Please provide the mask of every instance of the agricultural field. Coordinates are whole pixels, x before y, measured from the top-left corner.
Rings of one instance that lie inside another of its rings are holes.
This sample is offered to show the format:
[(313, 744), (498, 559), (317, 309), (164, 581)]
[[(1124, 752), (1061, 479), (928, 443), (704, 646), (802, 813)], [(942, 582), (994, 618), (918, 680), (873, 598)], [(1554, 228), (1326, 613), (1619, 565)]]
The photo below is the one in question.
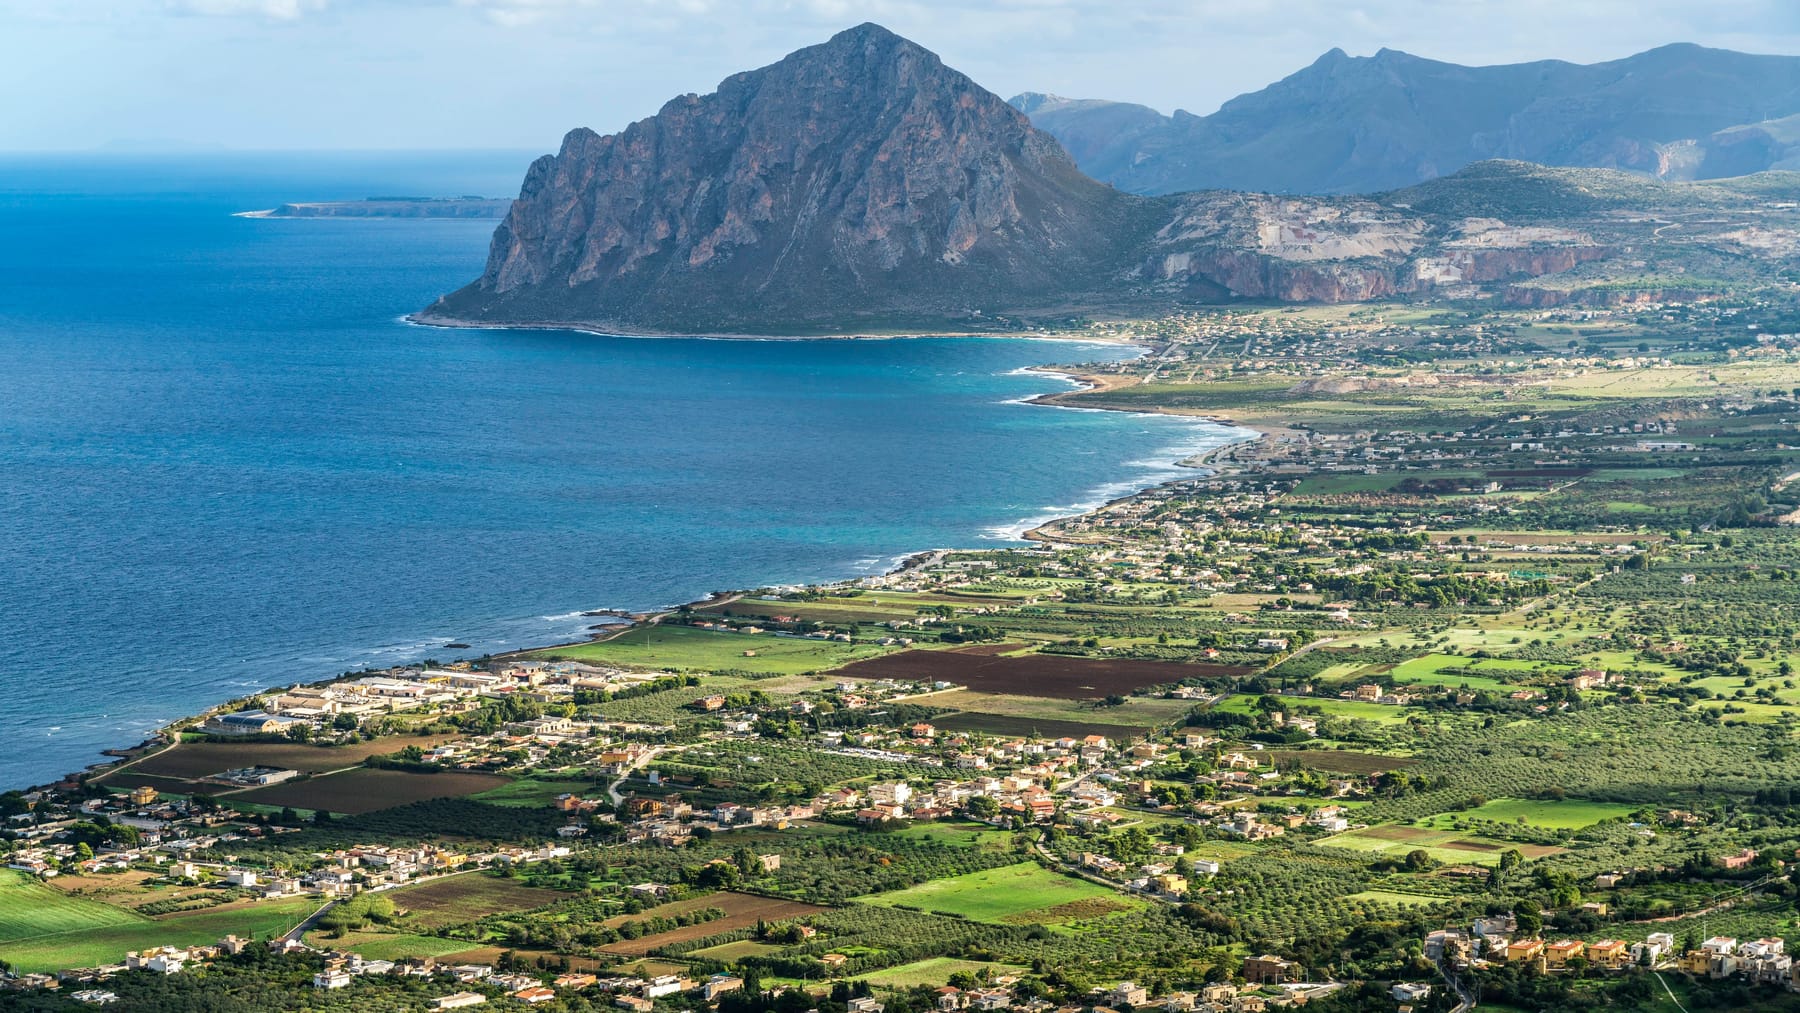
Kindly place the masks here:
[(893, 678), (897, 679), (954, 682), (981, 693), (1072, 700), (1095, 699), (1195, 678), (1227, 678), (1248, 673), (1241, 667), (1116, 659), (1102, 659), (1044, 654), (994, 656), (945, 651), (927, 651), (914, 649), (847, 666), (840, 674), (847, 677), (869, 679)]
[[(196, 780), (236, 768), (260, 766), (314, 773), (355, 767), (371, 756), (393, 753), (412, 745), (427, 749), (449, 740), (451, 735), (390, 737), (340, 746), (317, 746), (300, 743), (230, 742), (185, 742), (134, 762), (122, 771), (183, 780)], [(228, 785), (207, 786), (210, 792), (230, 790)], [(110, 784), (118, 775), (110, 774), (101, 782)]]
[(537, 652), (537, 656), (616, 665), (639, 669), (679, 672), (712, 672), (731, 671), (755, 674), (796, 674), (833, 669), (853, 661), (878, 657), (889, 650), (870, 643), (843, 643), (765, 634), (753, 635), (660, 624), (637, 627), (606, 641), (558, 647)]
[(1304, 750), (1267, 750), (1267, 758), (1278, 765), (1291, 761), (1305, 768), (1337, 774), (1366, 775), (1414, 766), (1420, 762), (1417, 758), (1376, 754), (1339, 749), (1308, 749)]
[(106, 903), (66, 894), (25, 873), (8, 869), (0, 869), (0, 947), (10, 949), (13, 944), (39, 937), (104, 929), (115, 926), (144, 924), (144, 917)]
[(961, 690), (934, 694), (920, 698), (921, 702), (959, 712), (989, 714), (1028, 719), (1034, 718), (1054, 721), (1103, 723), (1123, 727), (1156, 727), (1181, 721), (1196, 704), (1189, 700), (1128, 696), (1116, 705), (1097, 700), (1015, 695)]
[(931, 722), (942, 731), (975, 732), (999, 736), (1012, 737), (1081, 738), (1093, 733), (1115, 739), (1128, 738), (1150, 730), (1152, 726), (1134, 724), (1124, 725), (1098, 720), (1058, 720), (1020, 717), (999, 713), (975, 712), (954, 712), (934, 717)]
[(152, 919), (138, 918), (111, 925), (38, 935), (5, 943), (3, 956), (17, 971), (44, 971), (72, 967), (89, 967), (122, 960), (126, 951), (146, 949), (161, 945), (189, 946), (214, 943), (230, 933), (245, 938), (267, 939), (290, 930), (320, 905), (318, 899), (306, 897), (267, 902), (246, 902)]
[(570, 897), (570, 893), (522, 885), (518, 881), (482, 873), (466, 873), (439, 878), (425, 884), (400, 888), (386, 894), (402, 913), (401, 927), (408, 931), (428, 930), (473, 921), (486, 915), (541, 907)]
[(588, 780), (559, 780), (528, 778), (519, 778), (486, 790), (475, 793), (469, 797), (486, 803), (521, 808), (542, 808), (550, 805), (561, 795), (570, 793), (579, 794), (597, 790), (597, 782)]
[(498, 789), (511, 782), (503, 776), (455, 771), (425, 773), (360, 767), (354, 769), (287, 782), (228, 796), (235, 802), (357, 815), (430, 799), (468, 796)]
[(858, 976), (877, 988), (904, 989), (922, 985), (934, 985), (946, 981), (950, 976), (960, 973), (979, 975), (985, 972), (992, 976), (1017, 974), (1027, 969), (1018, 965), (944, 957), (937, 957), (893, 967)]
[(759, 942), (752, 940), (742, 940), (689, 951), (683, 955), (690, 958), (714, 960), (725, 962), (740, 960), (747, 957), (760, 957), (780, 952), (784, 947), (780, 945)]
[(667, 917), (708, 908), (717, 908), (725, 913), (722, 918), (617, 942), (603, 947), (603, 952), (617, 956), (642, 957), (657, 949), (754, 926), (758, 921), (777, 922), (814, 915), (830, 909), (797, 901), (781, 900), (734, 892), (719, 892), (652, 908), (638, 915), (617, 916), (604, 923), (613, 928), (628, 921), (660, 916)]
[(1360, 900), (1392, 905), (1404, 908), (1429, 907), (1447, 903), (1445, 898), (1434, 897), (1388, 890), (1363, 890), (1349, 895), (1347, 899), (1354, 901)]
[(1087, 881), (1046, 870), (1035, 862), (1023, 863), (932, 881), (897, 891), (857, 898), (858, 902), (883, 906), (911, 908), (998, 924), (1063, 926), (1140, 908), (1144, 902)]
[(1582, 830), (1604, 820), (1628, 817), (1636, 807), (1622, 804), (1572, 800), (1495, 799), (1471, 809), (1445, 813), (1419, 821), (1416, 825), (1436, 829), (1449, 829), (1458, 824), (1470, 824), (1480, 821), (1523, 825), (1552, 830)]
[(1496, 865), (1506, 850), (1518, 850), (1524, 858), (1535, 859), (1560, 853), (1563, 849), (1553, 846), (1500, 841), (1461, 832), (1404, 826), (1381, 825), (1352, 830), (1317, 842), (1323, 847), (1400, 857), (1419, 849), (1438, 861), (1451, 864)]

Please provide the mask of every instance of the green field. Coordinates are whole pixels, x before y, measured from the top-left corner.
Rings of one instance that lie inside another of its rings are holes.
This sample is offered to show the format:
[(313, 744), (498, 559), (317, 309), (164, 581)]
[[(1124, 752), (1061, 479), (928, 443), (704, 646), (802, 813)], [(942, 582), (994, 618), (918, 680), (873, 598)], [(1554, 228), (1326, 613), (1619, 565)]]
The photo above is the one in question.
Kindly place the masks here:
[(1351, 894), (1345, 899), (1371, 901), (1403, 907), (1423, 907), (1446, 903), (1447, 899), (1375, 889)]
[(900, 989), (923, 985), (942, 986), (951, 975), (961, 972), (979, 975), (984, 969), (994, 976), (1023, 973), (1027, 968), (1017, 965), (943, 957), (937, 957), (900, 965), (859, 976), (873, 986)]
[(731, 962), (754, 956), (765, 956), (782, 951), (783, 946), (749, 940), (742, 940), (691, 951), (685, 954), (686, 957)]
[[(1408, 715), (1419, 713), (1416, 709), (1368, 702), (1327, 697), (1284, 697), (1283, 700), (1291, 700), (1298, 706), (1316, 708), (1328, 717), (1354, 718), (1392, 724), (1403, 723)], [(1251, 713), (1258, 698), (1244, 693), (1219, 701), (1213, 709), (1228, 713)]]
[(3, 956), (16, 970), (24, 972), (95, 966), (122, 961), (127, 951), (148, 949), (163, 945), (188, 946), (214, 943), (230, 933), (245, 938), (268, 939), (288, 931), (320, 905), (318, 898), (303, 897), (173, 915), (158, 919), (140, 919), (120, 911), (121, 916), (133, 919), (127, 923), (41, 935), (5, 943)]
[(905, 889), (859, 898), (859, 902), (892, 907), (904, 906), (998, 924), (1059, 925), (1141, 907), (1143, 902), (1090, 882), (1049, 871), (1033, 862), (1023, 863), (919, 884)]
[(82, 932), (123, 925), (140, 925), (149, 923), (143, 916), (97, 901), (68, 895), (44, 884), (34, 877), (16, 870), (0, 869), (0, 944), (5, 944), (8, 952), (0, 956), (9, 956), (15, 942), (53, 934)]
[(1634, 807), (1622, 804), (1573, 800), (1532, 800), (1503, 798), (1493, 800), (1475, 808), (1457, 812), (1444, 813), (1418, 821), (1418, 827), (1449, 828), (1453, 823), (1477, 820), (1523, 824), (1549, 829), (1579, 830), (1608, 819), (1625, 817), (1634, 811)]
[(306, 941), (311, 945), (355, 952), (370, 960), (397, 960), (413, 957), (438, 957), (470, 949), (470, 940), (415, 934), (366, 932), (350, 934), (342, 938), (333, 938), (321, 933), (310, 933)]
[(851, 644), (769, 635), (752, 635), (661, 625), (638, 627), (608, 641), (546, 649), (536, 655), (671, 671), (737, 671), (764, 674), (793, 674), (831, 669), (848, 663), (885, 654), (889, 649), (871, 644)]
[(578, 794), (591, 793), (601, 790), (594, 781), (563, 781), (522, 778), (505, 785), (475, 794), (471, 798), (491, 804), (523, 808), (538, 808), (550, 806), (561, 794)]
[[(1389, 674), (1397, 682), (1425, 685), (1456, 687), (1506, 693), (1522, 688), (1521, 681), (1542, 671), (1559, 677), (1568, 671), (1567, 666), (1547, 666), (1539, 663), (1505, 659), (1476, 659), (1449, 655), (1431, 654), (1395, 665)], [(1469, 674), (1448, 669), (1467, 669), (1479, 674)]]
[(939, 842), (968, 847), (983, 847), (999, 849), (1010, 847), (1012, 840), (1012, 832), (995, 828), (986, 824), (954, 821), (919, 822), (892, 833), (887, 836), (926, 839), (933, 839)]

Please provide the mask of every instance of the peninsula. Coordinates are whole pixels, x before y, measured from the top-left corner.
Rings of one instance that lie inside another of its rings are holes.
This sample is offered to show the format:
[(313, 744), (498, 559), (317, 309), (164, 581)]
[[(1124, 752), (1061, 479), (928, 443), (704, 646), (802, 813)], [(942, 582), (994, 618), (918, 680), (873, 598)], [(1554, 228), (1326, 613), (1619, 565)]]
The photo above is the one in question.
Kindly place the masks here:
[(237, 217), (283, 219), (306, 218), (428, 218), (497, 219), (505, 217), (512, 204), (511, 199), (463, 196), (443, 198), (415, 197), (372, 197), (355, 201), (305, 202), (284, 203), (273, 209), (240, 212)]

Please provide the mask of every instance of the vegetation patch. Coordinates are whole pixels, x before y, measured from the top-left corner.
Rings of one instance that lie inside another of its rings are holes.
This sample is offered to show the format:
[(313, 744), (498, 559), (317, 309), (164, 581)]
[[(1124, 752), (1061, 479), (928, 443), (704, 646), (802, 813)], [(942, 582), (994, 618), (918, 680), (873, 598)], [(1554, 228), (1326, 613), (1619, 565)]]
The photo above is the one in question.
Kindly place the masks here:
[[(1022, 863), (926, 882), (901, 890), (859, 898), (860, 902), (890, 907), (909, 908), (997, 924), (1067, 925), (1076, 919), (1140, 908), (1144, 903), (1088, 881), (1052, 872), (1033, 862)], [(1098, 901), (1107, 906), (1105, 910), (1087, 906)]]

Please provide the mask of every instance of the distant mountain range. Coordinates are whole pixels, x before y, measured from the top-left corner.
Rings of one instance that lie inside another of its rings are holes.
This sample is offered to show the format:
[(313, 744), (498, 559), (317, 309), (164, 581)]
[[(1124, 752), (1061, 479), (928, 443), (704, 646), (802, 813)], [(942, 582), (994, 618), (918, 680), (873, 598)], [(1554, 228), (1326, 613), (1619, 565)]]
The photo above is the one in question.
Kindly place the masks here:
[[(1800, 254), (1800, 176), (1772, 173), (1716, 183), (1673, 182), (1613, 170), (1547, 168), (1517, 161), (1486, 161), (1381, 197), (1288, 196), (1218, 190), (1147, 197), (1097, 182), (1024, 114), (916, 45), (875, 25), (861, 25), (772, 65), (728, 78), (714, 94), (684, 96), (615, 135), (569, 132), (559, 153), (536, 161), (494, 237), (483, 276), (416, 315), (432, 324), (577, 326), (612, 332), (792, 334), (886, 331), (1015, 329), (1070, 316), (1153, 314), (1188, 305), (1239, 299), (1347, 302), (1398, 296), (1494, 297), (1531, 305), (1656, 298), (1752, 281)], [(1023, 100), (1018, 104), (1039, 118), (1070, 111), (1069, 144), (1090, 161), (1104, 147), (1099, 126), (1155, 125), (1131, 107)], [(1560, 122), (1561, 150), (1623, 150), (1545, 112), (1543, 123)], [(1370, 160), (1319, 156), (1312, 163), (1322, 172), (1363, 173)], [(1664, 122), (1680, 120), (1679, 103), (1667, 94)], [(1453, 118), (1457, 102), (1448, 96), (1434, 117)], [(1291, 124), (1271, 137), (1305, 133)]]
[(1384, 49), (1370, 57), (1352, 57), (1334, 48), (1311, 65), (1259, 91), (1233, 99), (1207, 117), (1178, 110), (1170, 117), (1140, 105), (1026, 93), (1010, 101), (1063, 143), (1086, 173), (1132, 193), (1162, 194), (1210, 188), (1312, 194), (1374, 193), (1447, 175), (1478, 160), (1513, 159), (1557, 166), (1619, 168), (1671, 179), (1711, 179), (1800, 165), (1800, 57), (1752, 55), (1679, 43), (1611, 62), (1583, 65), (1554, 61), (1471, 68)]

